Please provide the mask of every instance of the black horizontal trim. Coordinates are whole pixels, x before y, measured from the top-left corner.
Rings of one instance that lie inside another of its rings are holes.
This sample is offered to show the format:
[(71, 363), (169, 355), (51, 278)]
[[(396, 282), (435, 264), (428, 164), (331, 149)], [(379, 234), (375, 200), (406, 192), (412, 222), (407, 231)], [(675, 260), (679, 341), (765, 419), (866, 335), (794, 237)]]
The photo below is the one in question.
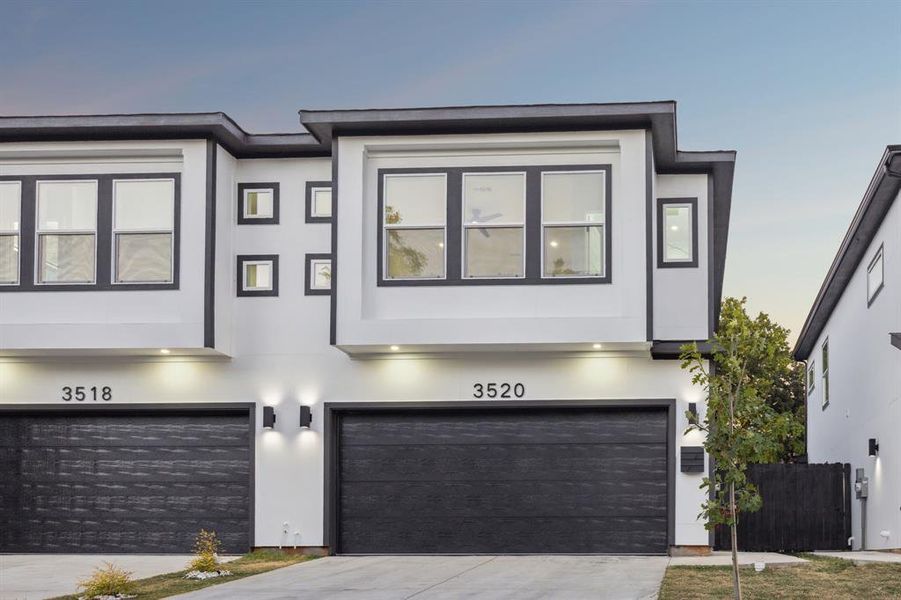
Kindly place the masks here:
[(801, 330), (793, 352), (795, 359), (803, 361), (809, 358), (816, 343), (843, 294), (901, 189), (901, 145), (888, 145), (855, 214)]
[(238, 158), (272, 158), (318, 156), (330, 156), (330, 144), (322, 144), (312, 135), (305, 133), (248, 134), (223, 112), (207, 113), (123, 114), (101, 115), (34, 116), (0, 117), (0, 142), (94, 140), (99, 141), (122, 140), (193, 139), (213, 139), (234, 156)]
[(708, 340), (656, 340), (652, 342), (651, 353), (653, 359), (679, 359), (681, 352), (681, 347), (686, 344), (696, 343), (703, 358), (709, 359), (712, 355), (712, 346)]

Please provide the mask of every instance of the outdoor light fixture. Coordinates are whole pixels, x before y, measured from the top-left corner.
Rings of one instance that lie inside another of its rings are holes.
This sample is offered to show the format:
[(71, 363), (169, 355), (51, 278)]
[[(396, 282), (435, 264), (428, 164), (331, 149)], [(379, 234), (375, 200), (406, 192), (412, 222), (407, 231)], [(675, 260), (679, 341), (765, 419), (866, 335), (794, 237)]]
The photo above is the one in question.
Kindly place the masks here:
[(300, 408), (300, 417), (299, 424), (301, 428), (309, 428), (311, 424), (312, 420), (311, 408), (309, 406), (301, 405)]
[(868, 457), (877, 457), (879, 450), (879, 446), (877, 438), (869, 438), (868, 443)]
[(395, 352), (399, 350), (400, 349), (399, 346), (395, 345), (391, 345), (390, 348), (390, 350)]
[(602, 347), (600, 343), (594, 343), (593, 345), (593, 349), (598, 350)]
[(263, 406), (263, 429), (271, 429), (275, 426), (276, 418), (274, 407), (270, 406)]
[(166, 348), (163, 348), (159, 350), (160, 354), (166, 355), (170, 354), (170, 350)]
[(688, 411), (692, 416), (695, 421), (697, 420), (698, 416), (697, 403), (691, 402), (688, 406)]

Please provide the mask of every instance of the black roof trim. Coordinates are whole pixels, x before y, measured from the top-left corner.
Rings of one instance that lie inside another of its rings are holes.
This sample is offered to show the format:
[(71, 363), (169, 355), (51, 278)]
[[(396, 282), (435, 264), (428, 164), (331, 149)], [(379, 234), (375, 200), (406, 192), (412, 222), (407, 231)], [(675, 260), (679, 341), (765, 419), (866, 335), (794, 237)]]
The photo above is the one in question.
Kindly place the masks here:
[(664, 341), (658, 340), (654, 340), (650, 350), (652, 358), (656, 360), (675, 360), (680, 358), (682, 345), (696, 343), (703, 358), (709, 359), (712, 358), (712, 346), (709, 341), (701, 340), (668, 340)]
[(728, 150), (692, 152), (677, 150), (676, 101), (667, 101), (581, 104), (550, 104), (379, 109), (324, 110), (299, 110), (300, 123), (324, 144), (341, 135), (395, 135), (483, 133), (633, 129), (651, 129), (655, 166), (658, 174), (705, 173), (713, 176), (714, 232), (713, 246), (714, 266), (714, 323), (719, 319), (726, 254), (736, 151)]
[(44, 116), (0, 116), (0, 142), (50, 141), (175, 139), (213, 139), (237, 158), (330, 156), (330, 147), (319, 143), (310, 133), (280, 133), (248, 134), (223, 112), (205, 113), (134, 114)]
[(890, 340), (892, 345), (901, 350), (901, 333), (890, 333)]
[(876, 171), (856, 212), (803, 326), (794, 350), (796, 360), (806, 360), (810, 355), (816, 342), (880, 226), (901, 189), (901, 145), (888, 145)]

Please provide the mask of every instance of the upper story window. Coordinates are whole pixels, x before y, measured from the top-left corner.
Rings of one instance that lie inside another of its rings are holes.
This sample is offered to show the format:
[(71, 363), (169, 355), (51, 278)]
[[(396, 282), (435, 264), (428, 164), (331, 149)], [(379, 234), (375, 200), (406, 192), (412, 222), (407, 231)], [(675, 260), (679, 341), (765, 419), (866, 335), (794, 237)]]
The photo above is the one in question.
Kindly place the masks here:
[(19, 280), (19, 260), (21, 209), (21, 183), (17, 181), (0, 181), (0, 285), (16, 284)]
[(305, 295), (330, 295), (332, 274), (331, 265), (331, 254), (307, 254), (305, 258), (305, 269), (306, 273), (305, 284)]
[(829, 403), (829, 342), (828, 338), (824, 342), (821, 349), (822, 381), (823, 385), (822, 396), (822, 408), (825, 409)]
[(279, 224), (279, 183), (274, 183), (244, 183), (238, 184), (238, 224)]
[(333, 210), (332, 207), (333, 200), (331, 182), (325, 181), (318, 181), (316, 182), (307, 182), (306, 187), (306, 199), (305, 222), (309, 223), (324, 222), (330, 222)]
[(95, 179), (74, 181), (37, 181), (37, 219), (36, 228), (38, 260), (37, 283), (94, 283), (96, 276), (96, 250), (98, 183)]
[(867, 274), (867, 294), (868, 306), (873, 302), (884, 286), (884, 247), (881, 245), (873, 258), (868, 265)]
[(581, 171), (577, 172), (542, 172), (541, 208), (543, 245), (543, 277), (599, 277), (605, 275), (606, 204), (605, 199), (605, 173), (601, 171)]
[(698, 229), (697, 198), (660, 198), (658, 202), (657, 224), (658, 268), (691, 267), (698, 267), (698, 242), (697, 235)]
[(130, 179), (113, 181), (113, 242), (115, 246), (115, 283), (155, 283), (172, 281), (175, 207), (175, 183), (173, 179), (151, 180)]
[(807, 392), (809, 396), (815, 388), (815, 364), (812, 360), (808, 367), (807, 374)]
[(385, 278), (399, 280), (444, 279), (446, 271), (446, 252), (447, 178), (444, 173), (398, 174), (385, 175), (383, 185), (384, 268)]
[(379, 169), (378, 209), (380, 214), (378, 285), (467, 285), (567, 283), (571, 284), (611, 283), (611, 165), (508, 166)]
[(278, 255), (238, 255), (237, 260), (237, 281), (238, 285), (237, 296), (278, 296)]
[(463, 278), (519, 278), (525, 276), (525, 219), (526, 173), (463, 173), (463, 237), (464, 259)]

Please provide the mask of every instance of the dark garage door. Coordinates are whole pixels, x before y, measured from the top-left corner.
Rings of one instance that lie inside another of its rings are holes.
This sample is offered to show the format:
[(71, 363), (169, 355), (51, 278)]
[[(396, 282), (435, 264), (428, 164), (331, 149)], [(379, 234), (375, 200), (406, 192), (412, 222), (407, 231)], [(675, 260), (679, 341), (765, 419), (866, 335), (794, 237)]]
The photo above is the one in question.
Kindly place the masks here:
[(348, 553), (663, 553), (667, 552), (668, 508), (667, 409), (535, 409), (500, 410), (409, 410), (340, 412), (338, 417), (337, 552)]
[(227, 552), (243, 552), (250, 548), (252, 453), (249, 411), (166, 410), (156, 407), (137, 412), (69, 410), (26, 413), (5, 411), (0, 414), (0, 523), (0, 552), (131, 553), (189, 552), (198, 529), (216, 530)]

